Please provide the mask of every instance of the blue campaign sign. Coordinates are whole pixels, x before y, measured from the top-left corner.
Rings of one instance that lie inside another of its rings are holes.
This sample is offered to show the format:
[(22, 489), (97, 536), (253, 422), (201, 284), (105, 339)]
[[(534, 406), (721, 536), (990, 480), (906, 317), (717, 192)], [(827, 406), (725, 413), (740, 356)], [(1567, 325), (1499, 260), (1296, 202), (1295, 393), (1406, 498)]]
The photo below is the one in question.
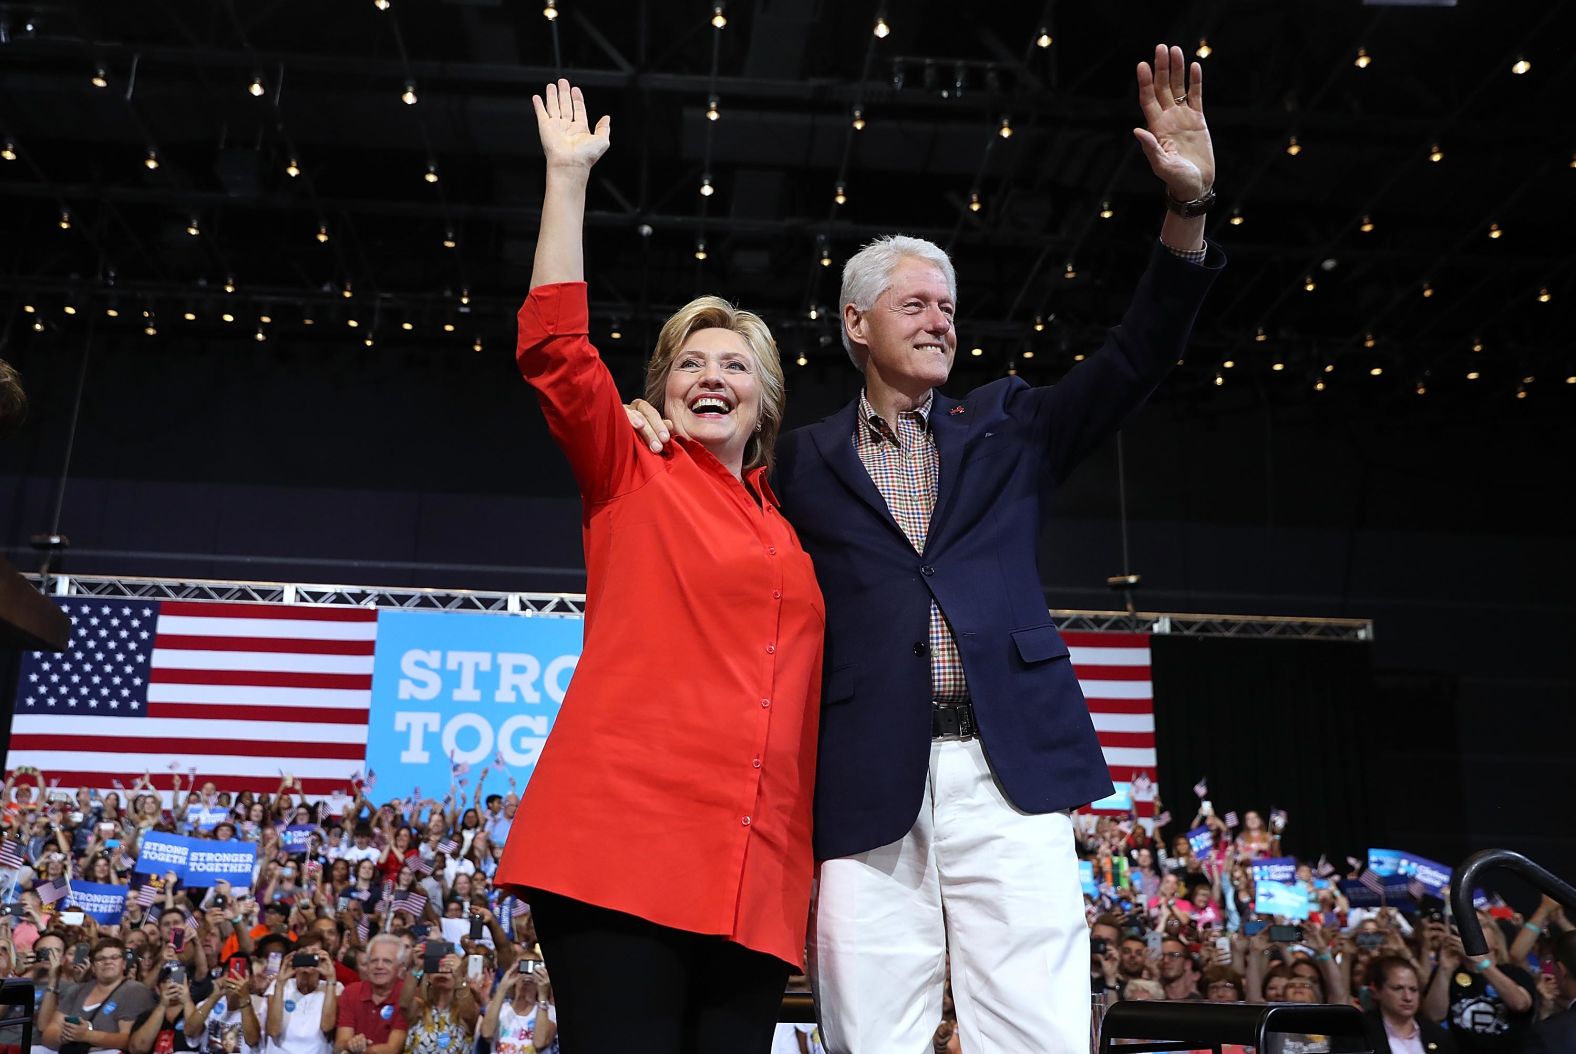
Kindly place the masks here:
[(101, 925), (117, 925), (121, 922), (124, 909), (127, 887), (110, 884), (92, 883), (73, 879), (68, 895), (68, 903), (90, 915)]
[(1203, 856), (1207, 854), (1213, 845), (1213, 835), (1208, 827), (1204, 826), (1190, 830), (1186, 834), (1191, 849), (1196, 856)]
[(1409, 853), (1402, 852), (1400, 856), (1397, 873), (1411, 878), (1415, 877), (1427, 891), (1436, 896), (1445, 897), (1453, 873), (1451, 868), (1428, 859)]
[(1295, 882), (1296, 860), (1291, 857), (1282, 857), (1278, 858), (1266, 858), (1254, 861), (1252, 865), (1252, 874), (1255, 881), (1271, 881), (1282, 884), (1291, 884)]
[(213, 886), (216, 881), (223, 880), (238, 889), (250, 888), (256, 859), (256, 846), (250, 843), (185, 837), (156, 831), (149, 831), (140, 839), (138, 856), (133, 865), (134, 872), (159, 876), (172, 873), (188, 887), (201, 888)]
[(1080, 859), (1078, 865), (1081, 885), (1084, 893), (1091, 897), (1096, 897), (1098, 892), (1094, 876), (1093, 861)]
[(510, 616), (480, 613), (385, 611), (379, 613), (366, 756), (367, 769), (377, 773), (379, 798), (408, 798), (418, 786), (433, 798), (450, 785), (453, 764), (490, 765), (501, 755), (508, 774), (524, 787), (553, 723), (581, 651), (583, 628), (581, 619)]
[(1131, 783), (1124, 781), (1119, 781), (1114, 783), (1113, 793), (1105, 798), (1092, 803), (1088, 808), (1098, 811), (1118, 811), (1127, 812), (1132, 808)]
[(308, 851), (311, 837), (320, 830), (315, 826), (308, 824), (286, 826), (281, 834), (281, 844), (287, 853), (294, 855), (304, 854)]
[(1380, 876), (1390, 876), (1399, 873), (1400, 868), (1401, 852), (1393, 849), (1377, 848), (1369, 848), (1368, 853), (1368, 869)]
[(1260, 880), (1255, 883), (1255, 913), (1263, 915), (1272, 915), (1305, 920), (1309, 914), (1308, 900), (1304, 891), (1295, 886), (1269, 880)]

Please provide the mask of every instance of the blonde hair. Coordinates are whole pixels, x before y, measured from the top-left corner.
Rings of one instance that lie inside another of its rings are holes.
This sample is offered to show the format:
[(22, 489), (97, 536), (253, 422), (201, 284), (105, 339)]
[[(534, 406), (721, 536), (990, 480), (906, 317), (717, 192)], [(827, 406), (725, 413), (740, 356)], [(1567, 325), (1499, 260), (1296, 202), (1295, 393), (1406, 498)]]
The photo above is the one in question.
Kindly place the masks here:
[(691, 301), (670, 317), (663, 326), (647, 369), (645, 399), (665, 415), (665, 386), (674, 362), (692, 334), (704, 329), (724, 329), (739, 335), (759, 363), (760, 406), (759, 428), (746, 443), (742, 468), (746, 472), (758, 467), (771, 468), (776, 438), (782, 423), (785, 401), (785, 381), (777, 346), (766, 323), (756, 314), (738, 308), (719, 297), (703, 296)]

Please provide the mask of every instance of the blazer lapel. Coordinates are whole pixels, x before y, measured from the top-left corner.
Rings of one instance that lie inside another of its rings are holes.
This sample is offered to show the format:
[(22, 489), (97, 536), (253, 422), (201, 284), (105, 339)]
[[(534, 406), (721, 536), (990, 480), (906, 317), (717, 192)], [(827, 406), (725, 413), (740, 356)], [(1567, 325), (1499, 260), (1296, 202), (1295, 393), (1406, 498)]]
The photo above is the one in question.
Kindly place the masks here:
[(929, 422), (939, 455), (939, 475), (936, 499), (926, 537), (926, 553), (933, 551), (958, 487), (959, 470), (963, 452), (973, 419), (966, 405), (944, 396), (938, 391), (935, 395)]
[(854, 448), (853, 438), (858, 402), (857, 398), (838, 412), (809, 428), (813, 441), (832, 472), (851, 493), (868, 506), (907, 544), (907, 539), (893, 517), (886, 502), (873, 482)]

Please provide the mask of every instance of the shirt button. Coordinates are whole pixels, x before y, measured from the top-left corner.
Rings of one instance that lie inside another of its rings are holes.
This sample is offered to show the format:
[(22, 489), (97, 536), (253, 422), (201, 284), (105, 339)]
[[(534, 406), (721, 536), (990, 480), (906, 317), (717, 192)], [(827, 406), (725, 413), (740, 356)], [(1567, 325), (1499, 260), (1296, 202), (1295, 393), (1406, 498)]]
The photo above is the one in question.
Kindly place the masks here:
[(926, 576), (933, 576), (935, 572), (935, 568), (931, 565), (925, 565), (920, 568), (921, 573)]
[(746, 827), (750, 826), (752, 821), (750, 816), (747, 815), (742, 818), (741, 824)]
[(775, 654), (775, 644), (770, 642), (765, 649), (766, 653), (771, 654)]
[(768, 708), (771, 702), (769, 698), (763, 698), (759, 701), (762, 708)]
[(773, 590), (772, 595), (773, 599), (780, 599), (782, 595), (780, 590)]
[(760, 769), (762, 765), (761, 757), (757, 756), (752, 761), (752, 767), (756, 769)]
[(775, 546), (768, 546), (767, 551), (768, 555), (776, 555), (777, 550)]

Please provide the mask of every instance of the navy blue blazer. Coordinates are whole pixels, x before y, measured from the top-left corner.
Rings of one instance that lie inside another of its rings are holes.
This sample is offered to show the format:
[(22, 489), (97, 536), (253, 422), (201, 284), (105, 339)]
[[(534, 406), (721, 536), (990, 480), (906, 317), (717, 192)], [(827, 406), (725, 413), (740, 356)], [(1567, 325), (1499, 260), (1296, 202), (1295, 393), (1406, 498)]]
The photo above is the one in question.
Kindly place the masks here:
[(940, 456), (938, 491), (924, 553), (915, 553), (859, 460), (852, 442), (858, 399), (823, 421), (787, 433), (779, 441), (774, 489), (815, 566), (828, 611), (813, 840), (817, 859), (853, 855), (904, 837), (917, 817), (926, 781), (931, 737), (928, 611), (933, 597), (948, 618), (958, 644), (985, 753), (1008, 798), (1025, 812), (1040, 813), (1080, 806), (1110, 794), (1112, 784), (1065, 645), (1048, 613), (1036, 556), (1043, 512), (1054, 488), (1141, 405), (1183, 353), (1197, 310), (1225, 260), (1213, 246), (1203, 265), (1188, 263), (1157, 245), (1125, 316), (1100, 348), (1053, 386), (1034, 388), (1014, 376), (994, 381), (954, 400), (937, 392), (929, 418)]

